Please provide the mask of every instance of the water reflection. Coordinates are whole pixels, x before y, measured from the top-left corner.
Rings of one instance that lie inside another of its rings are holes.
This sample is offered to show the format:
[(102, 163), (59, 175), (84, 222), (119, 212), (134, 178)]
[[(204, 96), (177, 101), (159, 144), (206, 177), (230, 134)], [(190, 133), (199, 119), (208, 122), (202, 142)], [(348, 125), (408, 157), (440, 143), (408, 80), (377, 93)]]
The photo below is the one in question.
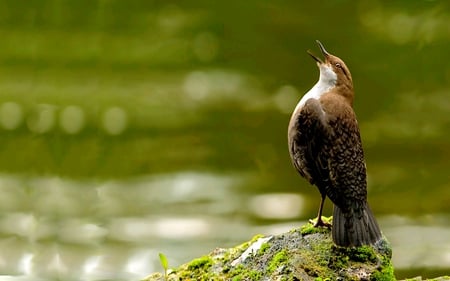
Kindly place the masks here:
[(128, 218), (122, 218), (116, 219), (110, 224), (111, 236), (116, 240), (139, 242), (144, 243), (150, 239), (162, 239), (189, 240), (195, 238), (205, 238), (212, 234), (212, 223), (208, 217), (175, 217), (165, 216), (163, 217), (150, 217)]
[[(12, 175), (2, 175), (0, 187), (9, 202), (26, 201), (25, 205), (3, 205), (0, 220), (0, 235), (8, 237), (0, 240), (0, 272), (11, 275), (50, 278), (79, 276), (83, 280), (133, 280), (160, 269), (157, 253), (163, 251), (174, 266), (206, 253), (216, 247), (229, 247), (248, 239), (257, 233), (268, 235), (282, 233), (306, 222), (295, 220), (305, 214), (305, 199), (300, 193), (282, 193), (238, 194), (241, 185), (251, 185), (257, 178), (249, 174), (217, 174), (189, 171), (184, 173), (167, 174), (117, 181), (77, 181), (54, 177), (42, 177), (36, 178)], [(450, 229), (441, 225), (448, 225), (450, 217), (444, 214), (425, 216), (414, 219), (401, 216), (378, 217), (384, 233), (389, 238), (394, 249), (393, 263), (399, 270), (413, 266), (443, 268), (450, 262)], [(242, 219), (245, 213), (260, 223), (252, 223)]]
[[(221, 217), (224, 213), (236, 212), (237, 203), (227, 202), (234, 197), (228, 195), (230, 188), (243, 181), (245, 177), (234, 175), (219, 175), (190, 172), (156, 176), (123, 181), (77, 181), (54, 177), (45, 177), (33, 178), (22, 176), (2, 175), (0, 186), (5, 195), (1, 198), (11, 202), (24, 201), (28, 204), (4, 204), (0, 220), (0, 235), (18, 238), (5, 239), (0, 243), (4, 245), (0, 257), (0, 271), (4, 274), (51, 277), (60, 276), (79, 276), (83, 279), (131, 279), (146, 276), (152, 269), (151, 263), (156, 263), (157, 255), (155, 247), (163, 247), (174, 242), (208, 239), (217, 234), (218, 223), (223, 234), (226, 228)], [(161, 203), (168, 207), (161, 209)]]
[(259, 218), (266, 219), (292, 219), (297, 218), (304, 214), (304, 198), (298, 194), (280, 193), (269, 193), (265, 194), (252, 196), (249, 200), (249, 206), (252, 212), (252, 214)]

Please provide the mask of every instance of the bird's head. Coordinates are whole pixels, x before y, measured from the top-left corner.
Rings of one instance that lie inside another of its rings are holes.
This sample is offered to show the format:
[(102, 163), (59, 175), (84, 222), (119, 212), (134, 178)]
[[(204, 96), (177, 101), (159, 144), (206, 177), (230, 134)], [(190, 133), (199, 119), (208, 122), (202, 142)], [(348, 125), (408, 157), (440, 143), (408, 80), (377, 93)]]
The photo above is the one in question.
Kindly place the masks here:
[(308, 54), (315, 60), (320, 70), (320, 81), (327, 84), (331, 87), (340, 85), (344, 85), (352, 89), (353, 89), (353, 85), (351, 73), (345, 63), (338, 57), (331, 54), (327, 52), (323, 45), (320, 41), (316, 40), (317, 43), (324, 57), (324, 61), (323, 61), (308, 50)]

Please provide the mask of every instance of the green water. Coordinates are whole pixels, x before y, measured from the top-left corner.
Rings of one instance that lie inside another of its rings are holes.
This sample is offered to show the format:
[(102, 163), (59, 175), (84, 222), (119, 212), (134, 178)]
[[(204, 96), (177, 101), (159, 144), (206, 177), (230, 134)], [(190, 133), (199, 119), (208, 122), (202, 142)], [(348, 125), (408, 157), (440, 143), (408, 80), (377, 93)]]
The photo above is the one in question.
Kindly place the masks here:
[[(25, 2), (0, 0), (0, 168), (0, 274), (20, 277), (71, 280), (137, 280), (152, 272), (161, 270), (157, 253), (162, 252), (168, 257), (170, 266), (176, 266), (218, 247), (229, 247), (246, 240), (258, 233), (271, 234), (288, 230), (315, 216), (319, 200), (318, 192), (297, 175), (288, 158), (286, 134), (290, 114), (300, 98), (317, 80), (319, 71), (305, 50), (320, 54), (314, 41), (319, 38), (330, 52), (343, 58), (352, 72), (356, 94), (355, 107), (361, 130), (368, 169), (369, 201), (385, 234), (392, 243), (397, 278), (450, 274), (450, 144), (450, 104), (449, 5), (443, 1), (335, 1), (320, 5), (316, 3), (252, 1), (70, 1), (46, 0)], [(325, 212), (331, 215), (331, 205), (328, 201)]]

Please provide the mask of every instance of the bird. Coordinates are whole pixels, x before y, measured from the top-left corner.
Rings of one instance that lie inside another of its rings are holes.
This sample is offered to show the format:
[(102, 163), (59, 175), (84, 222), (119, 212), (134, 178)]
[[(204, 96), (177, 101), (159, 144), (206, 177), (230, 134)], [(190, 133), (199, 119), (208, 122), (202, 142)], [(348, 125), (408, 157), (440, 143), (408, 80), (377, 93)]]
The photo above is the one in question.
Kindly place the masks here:
[(321, 200), (317, 220), (314, 227), (325, 227), (330, 225), (322, 220), (322, 210), (327, 196), (334, 204), (332, 226), (332, 238), (335, 245), (343, 247), (357, 247), (365, 245), (373, 245), (380, 240), (382, 235), (378, 224), (367, 202), (367, 191), (366, 166), (359, 127), (353, 107), (354, 93), (353, 81), (349, 69), (342, 59), (329, 53), (320, 41), (316, 40), (324, 59), (323, 61), (308, 50), (307, 52), (315, 61), (320, 71), (319, 80), (300, 100), (296, 106), (289, 122), (288, 131), (288, 143), (291, 160), (298, 173), (313, 185), (317, 187), (321, 195)]

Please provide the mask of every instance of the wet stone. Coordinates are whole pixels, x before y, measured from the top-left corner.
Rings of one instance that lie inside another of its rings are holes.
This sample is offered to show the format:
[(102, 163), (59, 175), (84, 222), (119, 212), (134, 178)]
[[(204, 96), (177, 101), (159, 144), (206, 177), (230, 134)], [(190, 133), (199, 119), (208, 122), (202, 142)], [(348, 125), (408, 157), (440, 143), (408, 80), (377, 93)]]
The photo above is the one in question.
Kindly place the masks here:
[(392, 251), (388, 242), (384, 237), (376, 245), (353, 248), (343, 248), (337, 247), (333, 244), (330, 230), (326, 228), (314, 229), (310, 223), (300, 228), (276, 236), (257, 236), (247, 242), (233, 248), (225, 249), (216, 249), (208, 255), (194, 260), (175, 269), (167, 271), (167, 277), (160, 273), (149, 275), (144, 281), (168, 280), (315, 280), (395, 280), (391, 259)]

